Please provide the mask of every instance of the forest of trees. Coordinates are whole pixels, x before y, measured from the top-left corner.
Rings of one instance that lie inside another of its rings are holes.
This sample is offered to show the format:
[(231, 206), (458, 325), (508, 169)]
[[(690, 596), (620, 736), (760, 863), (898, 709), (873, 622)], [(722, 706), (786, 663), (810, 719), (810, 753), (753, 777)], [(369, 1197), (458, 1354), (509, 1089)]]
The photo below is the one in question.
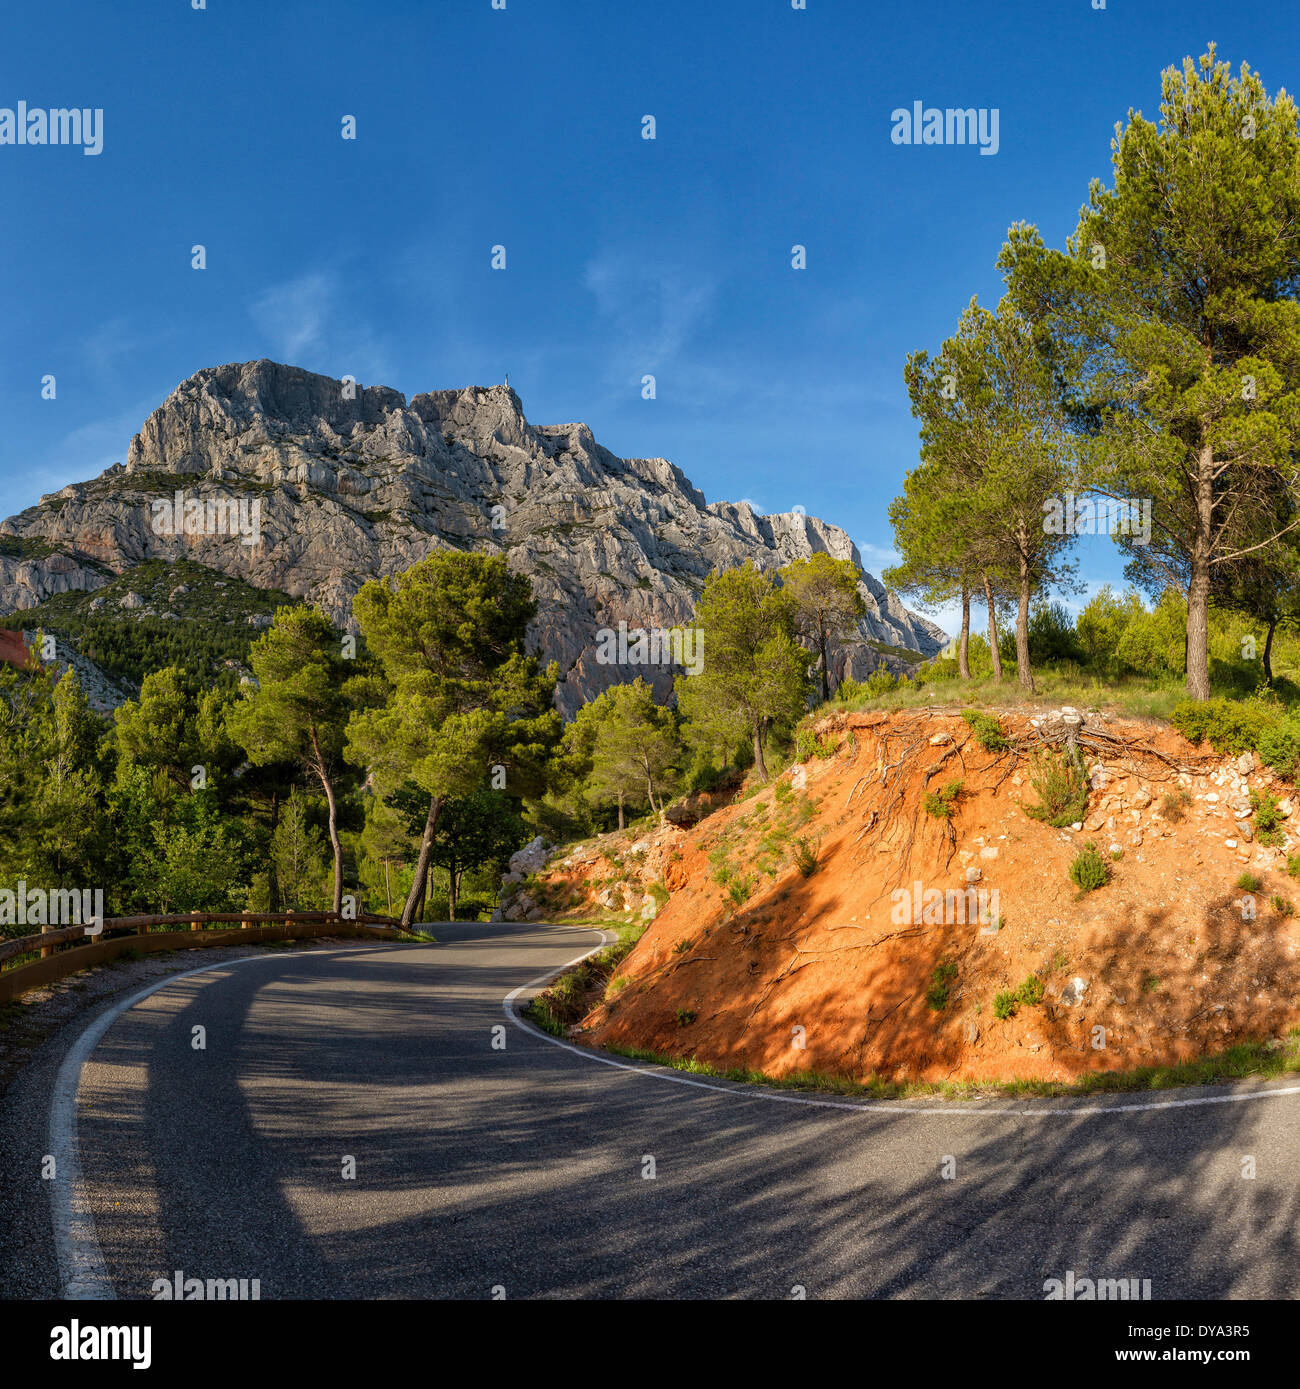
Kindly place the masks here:
[(688, 787), (711, 784), (730, 767), (756, 764), (762, 776), (768, 748), (787, 741), (818, 689), (830, 689), (825, 669), (863, 611), (853, 565), (821, 554), (768, 573), (746, 565), (708, 580), (694, 616), (707, 655), (700, 675), (678, 677), (675, 699), (661, 705), (644, 679), (614, 685), (585, 706), (567, 728), (553, 706), (558, 671), (525, 652), (525, 632), (536, 610), (529, 583), (498, 558), (446, 550), (390, 580), (367, 583), (353, 601), (358, 636), (341, 632), (310, 605), (283, 605), (250, 650), (251, 679), (241, 686), (213, 685), (203, 672), (172, 665), (146, 674), (138, 694), (105, 719), (92, 712), (73, 670), (59, 678), (35, 657), (27, 671), (0, 665), (0, 882), (105, 885), (108, 913), (345, 908), (393, 913), (409, 925), (436, 909), (483, 911), (490, 905), (507, 859), (536, 833), (581, 833), (664, 812), (666, 802)]

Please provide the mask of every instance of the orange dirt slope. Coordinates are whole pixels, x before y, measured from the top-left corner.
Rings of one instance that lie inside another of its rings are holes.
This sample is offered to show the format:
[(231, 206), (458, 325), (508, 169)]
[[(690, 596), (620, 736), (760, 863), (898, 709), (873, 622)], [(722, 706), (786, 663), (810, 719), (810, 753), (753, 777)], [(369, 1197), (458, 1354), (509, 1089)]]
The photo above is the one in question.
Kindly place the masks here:
[[(1166, 726), (1067, 711), (1001, 716), (1011, 749), (984, 752), (958, 713), (933, 711), (833, 715), (821, 727), (837, 751), (792, 768), (759, 793), (716, 811), (689, 831), (666, 825), (649, 837), (648, 850), (672, 895), (576, 1034), (585, 1042), (646, 1048), (776, 1075), (812, 1070), (864, 1080), (1068, 1080), (1081, 1073), (1192, 1059), (1240, 1040), (1272, 1037), (1300, 1017), (1300, 926), (1269, 901), (1300, 890), (1285, 872), (1290, 833), (1281, 847), (1261, 847), (1253, 831), (1249, 792), (1272, 793), (1289, 817), (1288, 789), (1247, 757), (1230, 760), (1192, 746)], [(1024, 813), (1037, 800), (1030, 773), (1044, 743), (1059, 749), (1077, 740), (1092, 786), (1083, 829), (1054, 829)], [(1109, 884), (1082, 896), (1068, 877), (1070, 864), (1090, 840), (1112, 869)], [(993, 999), (1034, 974), (1044, 985), (1044, 998), (999, 1021)], [(963, 783), (950, 820), (928, 814), (923, 798), (958, 779)], [(939, 965), (949, 967), (948, 1001), (936, 1011), (925, 997)], [(800, 841), (817, 853), (817, 868), (806, 877), (794, 861)], [(1247, 869), (1263, 881), (1249, 896), (1236, 882)]]

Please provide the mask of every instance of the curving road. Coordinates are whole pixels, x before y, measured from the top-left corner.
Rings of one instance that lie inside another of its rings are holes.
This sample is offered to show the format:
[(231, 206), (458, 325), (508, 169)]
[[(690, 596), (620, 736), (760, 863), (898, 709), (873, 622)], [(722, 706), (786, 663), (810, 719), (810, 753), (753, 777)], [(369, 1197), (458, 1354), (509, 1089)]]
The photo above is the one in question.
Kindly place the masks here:
[(602, 1059), (544, 1037), (516, 1019), (508, 998), (600, 944), (600, 933), (544, 926), (440, 925), (438, 946), (367, 946), (259, 956), (185, 973), (68, 1031), (39, 1093), (29, 1084), (15, 1103), (45, 1109), (42, 1139), (59, 1158), (60, 1180), (26, 1184), (42, 1201), (26, 1254), (44, 1250), (46, 1282), (79, 1296), (148, 1297), (158, 1277), (258, 1278), (263, 1298), (629, 1297), (876, 1297), (1041, 1298), (1047, 1278), (1150, 1278), (1154, 1298), (1293, 1297), (1299, 1292), (1300, 1086), (1278, 1085), (1126, 1097), (1115, 1101), (864, 1105), (760, 1091)]

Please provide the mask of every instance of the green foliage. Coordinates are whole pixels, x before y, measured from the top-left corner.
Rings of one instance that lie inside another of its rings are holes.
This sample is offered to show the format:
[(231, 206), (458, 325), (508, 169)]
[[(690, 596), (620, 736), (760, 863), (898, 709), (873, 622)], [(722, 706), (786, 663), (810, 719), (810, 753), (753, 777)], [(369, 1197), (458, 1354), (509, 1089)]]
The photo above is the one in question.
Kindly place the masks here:
[(680, 1007), (675, 1010), (675, 1019), (679, 1028), (688, 1026), (696, 1020), (697, 1014), (692, 1010)]
[(1002, 751), (1010, 746), (1010, 741), (1003, 732), (1000, 722), (996, 717), (974, 709), (963, 710), (962, 717), (971, 728), (980, 747), (987, 751)]
[(1176, 574), (1194, 600), (1186, 624), (1188, 694), (1203, 700), (1211, 694), (1205, 618), (1216, 569), (1276, 537), (1281, 497), (1293, 497), (1292, 463), (1300, 438), (1296, 393), (1300, 385), (1300, 322), (1293, 311), (1300, 254), (1293, 231), (1300, 216), (1300, 142), (1295, 101), (1283, 91), (1272, 97), (1245, 64), (1236, 77), (1211, 46), (1203, 56), (1163, 73), (1159, 123), (1133, 110), (1112, 143), (1113, 186), (1094, 181), (1065, 252), (1049, 251), (1035, 227), (1013, 226), (999, 263), (1016, 306), (1031, 317), (1056, 366), (1063, 396), (1077, 419), (1089, 421), (1084, 450), (1091, 478), (1114, 496), (1148, 499), (1161, 524), (1149, 533), (1119, 536), (1132, 576), (1147, 587), (1163, 586)]
[(807, 655), (795, 638), (797, 616), (794, 598), (771, 574), (748, 564), (710, 576), (697, 603), (693, 620), (703, 640), (704, 664), (700, 674), (678, 677), (675, 683), (679, 709), (696, 732), (687, 734), (696, 741), (734, 746), (742, 734), (748, 735), (760, 779), (768, 779), (765, 748), (770, 732), (791, 728), (805, 710), (809, 687)]
[(756, 885), (756, 879), (750, 874), (739, 874), (732, 877), (728, 885), (728, 894), (734, 904), (741, 907), (752, 895)]
[(860, 592), (857, 572), (851, 560), (836, 560), (823, 550), (808, 557), (791, 561), (778, 571), (782, 584), (792, 601), (794, 631), (811, 648), (816, 657), (823, 701), (829, 697), (830, 658), (835, 647), (856, 632), (857, 623), (867, 612)]
[(811, 843), (805, 838), (799, 837), (794, 840), (795, 846), (794, 860), (795, 865), (802, 877), (807, 878), (813, 875), (819, 867), (819, 846), (815, 843)]
[(1081, 760), (1066, 753), (1049, 752), (1037, 756), (1031, 765), (1030, 780), (1040, 802), (1035, 806), (1024, 808), (1028, 816), (1057, 828), (1063, 828), (1082, 821), (1087, 812), (1089, 785)]
[(1273, 894), (1270, 898), (1270, 904), (1273, 910), (1279, 917), (1288, 918), (1294, 914), (1294, 905), (1290, 899), (1285, 898), (1279, 894)]
[(1070, 879), (1079, 889), (1082, 894), (1104, 886), (1110, 881), (1110, 867), (1098, 852), (1094, 843), (1090, 841), (1086, 844), (1084, 849), (1073, 861), (1069, 870)]
[(1185, 701), (1176, 706), (1169, 721), (1192, 743), (1209, 742), (1216, 752), (1229, 755), (1238, 755), (1257, 746), (1262, 732), (1274, 720), (1269, 711), (1256, 704), (1218, 698), (1205, 701)]
[(958, 973), (958, 968), (955, 962), (942, 962), (935, 967), (932, 973), (929, 987), (926, 994), (927, 1005), (934, 1011), (941, 1011), (949, 1001), (951, 985)]
[[(1240, 875), (1235, 884), (1237, 888), (1253, 893), (1258, 891), (1262, 885), (1262, 880), (1256, 875), (1248, 871), (1243, 871)], [(1288, 870), (1293, 877), (1300, 875), (1300, 854), (1288, 860)]]
[(956, 779), (947, 783), (938, 792), (926, 791), (922, 799), (923, 809), (932, 817), (945, 820), (949, 819), (954, 815), (964, 788), (964, 780)]
[(995, 994), (993, 1008), (995, 1017), (1000, 1020), (1007, 1020), (1015, 1016), (1020, 1006), (1036, 1006), (1043, 1001), (1045, 994), (1044, 984), (1036, 975), (1029, 975), (1015, 990), (1005, 991)]
[(1250, 803), (1255, 813), (1255, 834), (1259, 843), (1266, 847), (1275, 847), (1281, 845), (1284, 839), (1283, 820), (1276, 797), (1271, 794), (1251, 790), (1250, 795)]
[[(37, 606), (0, 618), (0, 628), (56, 633), (112, 679), (137, 690), (147, 675), (171, 666), (180, 669), (189, 680), (230, 691), (236, 688), (258, 628), (249, 619), (264, 624), (278, 608), (294, 601), (277, 590), (260, 589), (201, 564), (181, 559), (145, 561), (118, 576), (108, 573), (109, 583), (92, 591), (75, 590), (53, 596)], [(132, 592), (144, 600), (142, 608), (121, 608), (121, 600)]]
[(995, 994), (993, 1002), (993, 1008), (994, 1016), (999, 1020), (1007, 1020), (1014, 1016), (1017, 1010), (1017, 999), (1015, 991), (1002, 991)]
[(876, 698), (897, 688), (899, 683), (897, 676), (882, 666), (871, 672), (864, 686), (860, 687), (866, 698)]

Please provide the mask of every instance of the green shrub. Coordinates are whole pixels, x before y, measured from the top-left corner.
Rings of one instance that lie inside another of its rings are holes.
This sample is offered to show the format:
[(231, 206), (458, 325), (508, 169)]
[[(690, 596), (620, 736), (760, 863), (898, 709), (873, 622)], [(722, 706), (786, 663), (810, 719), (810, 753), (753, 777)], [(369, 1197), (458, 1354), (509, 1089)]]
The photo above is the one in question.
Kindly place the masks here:
[(673, 948), (673, 953), (678, 954), (683, 954), (689, 951), (692, 947), (694, 943), (692, 939), (686, 938), (676, 942)]
[(1082, 821), (1087, 815), (1089, 784), (1080, 760), (1065, 753), (1058, 754), (1048, 752), (1035, 759), (1030, 775), (1031, 783), (1039, 799), (1039, 805), (1025, 808), (1028, 816), (1057, 828), (1063, 828)]
[(932, 974), (930, 985), (926, 994), (927, 1005), (934, 1011), (940, 1011), (948, 1004), (950, 992), (950, 986), (957, 974), (957, 966), (955, 962), (943, 962), (936, 966)]
[(680, 1027), (684, 1027), (689, 1025), (695, 1021), (697, 1016), (696, 1012), (692, 1010), (684, 1008), (678, 1008), (675, 1012), (676, 1023)]
[(790, 802), (793, 798), (794, 793), (791, 783), (787, 781), (778, 781), (774, 788), (774, 800), (779, 804), (784, 804)]
[(1293, 714), (1276, 726), (1264, 729), (1258, 740), (1257, 751), (1261, 761), (1287, 780), (1294, 780), (1300, 760), (1300, 725)]
[(1279, 721), (1276, 715), (1240, 701), (1218, 698), (1205, 701), (1184, 701), (1175, 706), (1169, 720), (1191, 743), (1209, 742), (1217, 753), (1236, 755), (1256, 748), (1263, 733)]
[(1100, 888), (1109, 882), (1110, 872), (1109, 866), (1097, 851), (1095, 845), (1090, 840), (1070, 866), (1069, 873), (1071, 881), (1084, 893)]
[(1030, 1007), (1041, 1003), (1044, 997), (1044, 986), (1041, 980), (1034, 975), (1029, 975), (1021, 984), (1015, 992), (1016, 1002)]
[(839, 703), (846, 705), (855, 703), (864, 697), (867, 692), (867, 686), (850, 677), (842, 681), (835, 692), (834, 699)]
[(1000, 1020), (1006, 1020), (1014, 1016), (1017, 1010), (1017, 998), (1014, 991), (1004, 991), (995, 994), (993, 1005), (994, 1016)]
[(871, 673), (865, 683), (864, 689), (867, 697), (875, 698), (895, 690), (898, 685), (897, 677), (887, 669), (882, 666)]
[(1251, 790), (1250, 803), (1255, 813), (1255, 835), (1260, 844), (1267, 847), (1275, 847), (1283, 843), (1282, 817), (1277, 799), (1272, 795)]
[(802, 876), (807, 879), (816, 872), (819, 865), (819, 853), (817, 844), (810, 844), (807, 839), (800, 837), (795, 840), (795, 854), (794, 859), (795, 865)]
[[(1244, 871), (1239, 877), (1236, 883), (1237, 888), (1253, 893), (1258, 891), (1262, 884), (1261, 878), (1248, 871)], [(1294, 855), (1288, 861), (1288, 870), (1293, 877), (1300, 877), (1300, 855)]]
[(1278, 894), (1273, 894), (1270, 899), (1270, 905), (1276, 914), (1284, 918), (1288, 918), (1294, 913), (1294, 906), (1290, 899), (1285, 898)]
[(927, 814), (938, 819), (951, 819), (963, 790), (964, 782), (959, 779), (948, 782), (938, 793), (927, 791), (923, 798), (923, 806)]
[(728, 893), (733, 903), (738, 906), (742, 905), (747, 901), (754, 891), (755, 881), (753, 877), (743, 873), (733, 878), (728, 887)]
[(962, 717), (971, 728), (978, 743), (985, 751), (1000, 751), (1010, 747), (1010, 742), (1003, 732), (1000, 722), (996, 717), (974, 709), (963, 710)]
[(807, 728), (800, 728), (796, 731), (795, 740), (795, 761), (800, 762), (806, 762), (818, 754), (818, 740), (811, 730)]

